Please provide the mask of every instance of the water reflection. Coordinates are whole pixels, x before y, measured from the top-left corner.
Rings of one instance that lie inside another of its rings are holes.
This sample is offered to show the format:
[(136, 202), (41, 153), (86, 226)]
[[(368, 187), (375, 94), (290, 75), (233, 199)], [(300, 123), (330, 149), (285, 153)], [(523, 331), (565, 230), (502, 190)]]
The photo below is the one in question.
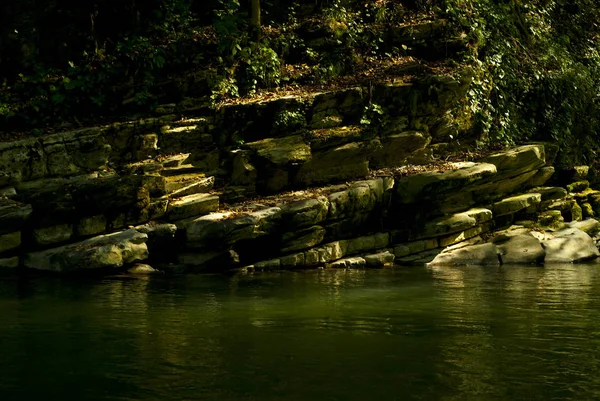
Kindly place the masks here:
[(0, 400), (210, 400), (389, 400), (598, 399), (600, 354), (600, 279), (597, 267), (568, 265), (551, 267), (456, 268), (286, 272), (224, 276), (195, 276), (172, 279), (107, 279), (103, 281), (75, 282), (50, 279), (0, 281)]

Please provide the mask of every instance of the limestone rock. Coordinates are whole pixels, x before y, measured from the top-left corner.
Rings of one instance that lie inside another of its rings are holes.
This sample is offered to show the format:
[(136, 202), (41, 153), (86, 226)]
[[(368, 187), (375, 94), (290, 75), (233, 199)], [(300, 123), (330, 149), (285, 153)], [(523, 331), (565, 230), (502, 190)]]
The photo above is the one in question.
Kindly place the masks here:
[(372, 180), (358, 182), (354, 184), (347, 190), (331, 194), (328, 198), (330, 203), (328, 218), (333, 220), (348, 217), (352, 217), (356, 214), (373, 210), (382, 202), (384, 193), (383, 180), (381, 178)]
[(322, 242), (324, 238), (326, 230), (320, 226), (314, 226), (297, 232), (285, 233), (282, 238), (282, 246), (281, 253), (288, 253), (302, 250), (314, 247)]
[(281, 260), (279, 259), (269, 259), (271, 260), (262, 261), (258, 262), (253, 265), (254, 270), (263, 271), (267, 271), (280, 269), (281, 267)]
[(48, 227), (38, 228), (33, 231), (33, 238), (36, 244), (41, 245), (49, 245), (59, 243), (66, 241), (70, 239), (73, 233), (73, 229), (72, 225), (68, 224), (61, 224), (57, 225)]
[(450, 246), (464, 241), (488, 232), (493, 228), (493, 222), (486, 222), (473, 227), (472, 227), (463, 231), (458, 232), (447, 235), (448, 236), (439, 237), (439, 246), (442, 247)]
[(494, 177), (490, 179), (485, 183), (481, 185), (477, 185), (473, 190), (473, 195), (475, 199), (480, 201), (489, 200), (493, 200), (504, 197), (509, 194), (522, 191), (532, 186), (532, 179), (538, 172), (534, 170), (535, 171), (529, 171), (516, 176), (507, 177), (502, 179), (498, 179)]
[(19, 259), (16, 255), (15, 257), (0, 259), (0, 272), (4, 269), (15, 269), (19, 267)]
[(11, 199), (9, 198), (13, 198), (17, 195), (16, 190), (14, 187), (7, 187), (9, 188), (4, 188), (0, 189), (0, 199), (6, 198)]
[(256, 168), (250, 162), (250, 155), (248, 151), (238, 150), (232, 151), (233, 157), (232, 163), (231, 182), (232, 186), (243, 186), (252, 187), (256, 186), (257, 174)]
[(502, 264), (543, 264), (546, 253), (539, 240), (528, 234), (510, 236), (506, 241), (500, 242), (495, 242), (499, 251)]
[(389, 245), (389, 233), (379, 233), (368, 236), (365, 236), (347, 240), (341, 241), (339, 242), (343, 244), (342, 248), (343, 250), (343, 256), (367, 252), (370, 251), (385, 248)]
[(575, 228), (580, 230), (586, 233), (591, 236), (600, 232), (600, 223), (597, 219), (589, 218), (582, 221), (575, 221), (568, 223), (568, 228)]
[(32, 209), (31, 205), (21, 203), (13, 200), (5, 199), (0, 199), (0, 233), (7, 233), (17, 231), (21, 229), (24, 223), (32, 213)]
[(300, 228), (319, 224), (325, 220), (327, 216), (329, 208), (329, 199), (323, 195), (316, 198), (297, 201), (286, 205), (282, 207), (282, 222), (285, 227), (294, 228)]
[(350, 258), (345, 258), (335, 261), (328, 265), (328, 267), (336, 269), (357, 269), (364, 268), (367, 264), (365, 259), (361, 257), (348, 257)]
[(567, 192), (564, 188), (560, 187), (537, 187), (529, 192), (536, 193), (540, 193), (542, 201), (557, 200), (563, 199), (567, 196)]
[(239, 263), (239, 256), (234, 250), (209, 250), (204, 252), (192, 253), (186, 252), (178, 255), (178, 260), (180, 264), (186, 266), (187, 270), (194, 272), (212, 272), (225, 271), (231, 269)]
[(86, 270), (113, 268), (121, 267), (126, 264), (145, 260), (148, 255), (146, 243), (147, 235), (132, 229), (124, 231), (96, 237), (80, 242), (42, 251), (27, 254), (24, 261), (26, 267), (33, 269), (64, 273)]
[(443, 217), (429, 222), (425, 224), (423, 230), (420, 234), (420, 237), (431, 237), (440, 236), (456, 232), (460, 232), (492, 219), (492, 210), (481, 208), (477, 208), (461, 213), (457, 213), (447, 217)]
[(398, 134), (387, 136), (382, 143), (382, 148), (378, 150), (372, 155), (370, 160), (373, 168), (394, 167), (403, 165), (408, 157), (414, 153), (427, 147), (431, 141), (431, 137), (424, 133), (416, 131), (408, 131)]
[(0, 253), (12, 250), (18, 248), (21, 244), (21, 231), (0, 235)]
[(575, 263), (597, 258), (600, 254), (592, 238), (584, 232), (575, 228), (568, 228), (554, 233), (554, 238), (548, 239), (541, 242), (546, 252), (545, 263)]
[(566, 187), (567, 191), (571, 193), (580, 192), (584, 191), (589, 188), (589, 181), (584, 180), (580, 180), (566, 185)]
[(582, 210), (582, 216), (583, 218), (587, 218), (594, 217), (595, 215), (593, 208), (589, 202), (584, 202), (580, 204), (580, 206)]
[(473, 245), (457, 248), (449, 248), (438, 255), (428, 264), (431, 266), (439, 266), (443, 265), (452, 266), (471, 265), (494, 266), (499, 266), (500, 264), (497, 247), (491, 243), (487, 243), (483, 244)]
[(296, 254), (284, 256), (280, 258), (282, 268), (286, 269), (301, 268), (305, 267), (305, 253), (296, 253)]
[(416, 174), (401, 178), (397, 183), (397, 193), (400, 203), (404, 204), (418, 202), (424, 198), (441, 196), (445, 193), (458, 189), (462, 189), (468, 185), (492, 176), (496, 174), (496, 168), (493, 164), (485, 163), (461, 162), (463, 163), (453, 163), (453, 168), (442, 172), (428, 172)]
[(380, 253), (372, 254), (364, 256), (364, 259), (366, 263), (367, 267), (375, 268), (390, 267), (392, 266), (395, 259), (395, 255), (389, 251), (381, 252)]
[(538, 215), (537, 220), (538, 224), (543, 228), (556, 229), (560, 228), (564, 224), (564, 219), (560, 210), (549, 210), (544, 212), (543, 212)]
[(536, 174), (531, 178), (531, 181), (530, 186), (535, 187), (544, 185), (553, 175), (555, 171), (554, 167), (550, 166), (548, 167), (543, 167), (537, 170)]
[(137, 275), (145, 275), (162, 274), (162, 272), (158, 270), (147, 264), (137, 263), (135, 265), (127, 270), (127, 273)]
[(264, 159), (277, 166), (282, 166), (289, 165), (293, 163), (301, 163), (305, 162), (311, 158), (311, 152), (310, 148), (304, 141), (301, 135), (297, 135), (281, 138), (269, 138), (246, 144), (247, 147), (255, 151), (259, 157)]
[(84, 217), (77, 223), (75, 227), (75, 231), (76, 235), (80, 236), (84, 236), (97, 235), (102, 233), (106, 230), (107, 224), (107, 218), (103, 215), (95, 215), (97, 216)]
[(281, 208), (275, 207), (247, 214), (239, 217), (231, 218), (231, 214), (221, 213), (213, 213), (199, 218), (192, 221), (184, 228), (187, 234), (187, 246), (191, 248), (201, 248), (213, 246), (217, 246), (230, 245), (242, 240), (252, 239), (273, 233), (280, 226), (281, 214)]
[(381, 147), (379, 140), (372, 140), (370, 141), (349, 143), (332, 149), (321, 152), (314, 152), (311, 160), (302, 165), (295, 178), (295, 183), (303, 185), (312, 185), (345, 180), (363, 178), (369, 174), (369, 167), (368, 158), (373, 152)]
[(521, 146), (505, 151), (488, 156), (482, 159), (481, 162), (486, 163), (490, 163), (496, 166), (498, 172), (497, 179), (512, 177), (543, 167), (546, 163), (544, 146), (540, 144), (530, 145)]
[(170, 202), (168, 206), (168, 216), (171, 221), (184, 219), (190, 217), (204, 215), (217, 210), (219, 206), (219, 197), (211, 194), (201, 194), (188, 195)]
[(440, 247), (438, 238), (429, 238), (431, 239), (426, 239), (403, 244), (397, 244), (394, 248), (394, 253), (398, 258), (402, 257), (423, 252)]
[(501, 201), (494, 204), (493, 207), (494, 216), (496, 217), (515, 213), (521, 210), (526, 209), (532, 205), (541, 203), (541, 195), (537, 193), (530, 193), (528, 194), (519, 195), (504, 199)]

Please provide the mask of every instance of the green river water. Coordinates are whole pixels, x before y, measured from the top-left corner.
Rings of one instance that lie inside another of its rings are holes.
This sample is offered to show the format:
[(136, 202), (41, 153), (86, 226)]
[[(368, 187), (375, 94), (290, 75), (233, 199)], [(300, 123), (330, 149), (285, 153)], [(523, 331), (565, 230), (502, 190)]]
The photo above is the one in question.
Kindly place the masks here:
[(267, 273), (229, 276), (194, 275), (171, 278), (118, 278), (75, 280), (52, 278), (0, 278), (0, 401), (137, 400), (304, 400), (600, 400), (600, 265), (564, 265), (551, 267), (453, 268), (400, 268), (376, 271), (319, 271)]

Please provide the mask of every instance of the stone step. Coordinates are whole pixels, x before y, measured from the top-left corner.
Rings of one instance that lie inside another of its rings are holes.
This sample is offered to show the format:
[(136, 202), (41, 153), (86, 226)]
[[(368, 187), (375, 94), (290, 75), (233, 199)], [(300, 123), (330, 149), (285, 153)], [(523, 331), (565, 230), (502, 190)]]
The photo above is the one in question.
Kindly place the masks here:
[(191, 153), (181, 153), (183, 154), (179, 154), (168, 156), (163, 158), (162, 157), (160, 161), (164, 168), (180, 167), (189, 158), (190, 154)]
[(199, 167), (196, 167), (191, 164), (182, 164), (182, 165), (171, 167), (164, 168), (161, 172), (161, 175), (166, 177), (177, 176), (187, 174), (193, 174), (202, 173), (203, 169)]
[(187, 174), (187, 175), (168, 177), (165, 181), (165, 189), (170, 198), (179, 197), (201, 193), (208, 193), (213, 189), (215, 180), (214, 176), (206, 177), (202, 174)]
[(168, 206), (167, 215), (170, 221), (182, 220), (190, 217), (201, 216), (214, 212), (219, 208), (219, 197), (213, 194), (200, 193), (182, 197), (170, 202)]

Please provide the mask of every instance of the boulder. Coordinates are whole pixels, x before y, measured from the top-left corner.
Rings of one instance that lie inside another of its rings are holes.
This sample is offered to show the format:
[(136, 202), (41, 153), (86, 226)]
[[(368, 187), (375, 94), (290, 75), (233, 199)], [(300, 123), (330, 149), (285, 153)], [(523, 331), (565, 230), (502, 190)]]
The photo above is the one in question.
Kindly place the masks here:
[(393, 264), (395, 259), (395, 255), (388, 251), (367, 255), (363, 257), (366, 263), (366, 267), (374, 268), (391, 267)]
[(571, 193), (575, 193), (584, 191), (589, 188), (589, 181), (585, 180), (580, 180), (566, 185), (566, 187), (567, 191)]
[(538, 224), (543, 228), (550, 229), (554, 229), (552, 230), (559, 229), (564, 223), (564, 219), (560, 210), (549, 210), (538, 214), (537, 219)]
[(546, 165), (544, 145), (539, 144), (529, 145), (521, 146), (494, 154), (483, 158), (481, 162), (495, 165), (499, 174), (494, 179), (499, 179), (517, 176), (526, 172), (533, 171)]
[(531, 190), (530, 192), (535, 193), (540, 193), (542, 202), (547, 201), (564, 199), (567, 195), (567, 190), (561, 187), (539, 187)]
[(429, 264), (431, 266), (440, 266), (444, 265), (449, 266), (474, 265), (491, 266), (499, 266), (500, 262), (497, 247), (491, 243), (485, 243), (483, 244), (471, 245), (463, 247), (454, 248), (452, 247), (448, 248), (434, 258)]
[(145, 275), (162, 274), (162, 272), (158, 270), (147, 264), (137, 263), (132, 267), (127, 270), (127, 273), (137, 275)]
[(146, 244), (147, 235), (139, 232), (133, 228), (125, 231), (100, 236), (76, 243), (38, 252), (30, 253), (25, 256), (24, 265), (32, 269), (63, 273), (74, 272), (84, 270), (118, 268), (131, 263), (144, 260), (149, 256)]
[(305, 253), (297, 253), (290, 255), (284, 256), (280, 258), (281, 267), (285, 269), (302, 268), (306, 267), (305, 266)]
[(573, 221), (567, 224), (568, 227), (578, 229), (586, 233), (591, 236), (597, 234), (600, 230), (600, 223), (597, 219), (589, 218), (582, 221)]
[(543, 264), (546, 253), (539, 240), (531, 235), (527, 234), (521, 234), (508, 237), (505, 241), (494, 241), (499, 251), (500, 257), (502, 264)]
[(569, 228), (555, 232), (552, 238), (541, 241), (546, 253), (545, 263), (576, 263), (597, 258), (600, 254), (592, 238), (584, 232), (576, 228)]
[(554, 167), (550, 166), (548, 167), (543, 167), (537, 170), (536, 174), (531, 178), (530, 186), (535, 187), (543, 185), (552, 177), (555, 171)]

